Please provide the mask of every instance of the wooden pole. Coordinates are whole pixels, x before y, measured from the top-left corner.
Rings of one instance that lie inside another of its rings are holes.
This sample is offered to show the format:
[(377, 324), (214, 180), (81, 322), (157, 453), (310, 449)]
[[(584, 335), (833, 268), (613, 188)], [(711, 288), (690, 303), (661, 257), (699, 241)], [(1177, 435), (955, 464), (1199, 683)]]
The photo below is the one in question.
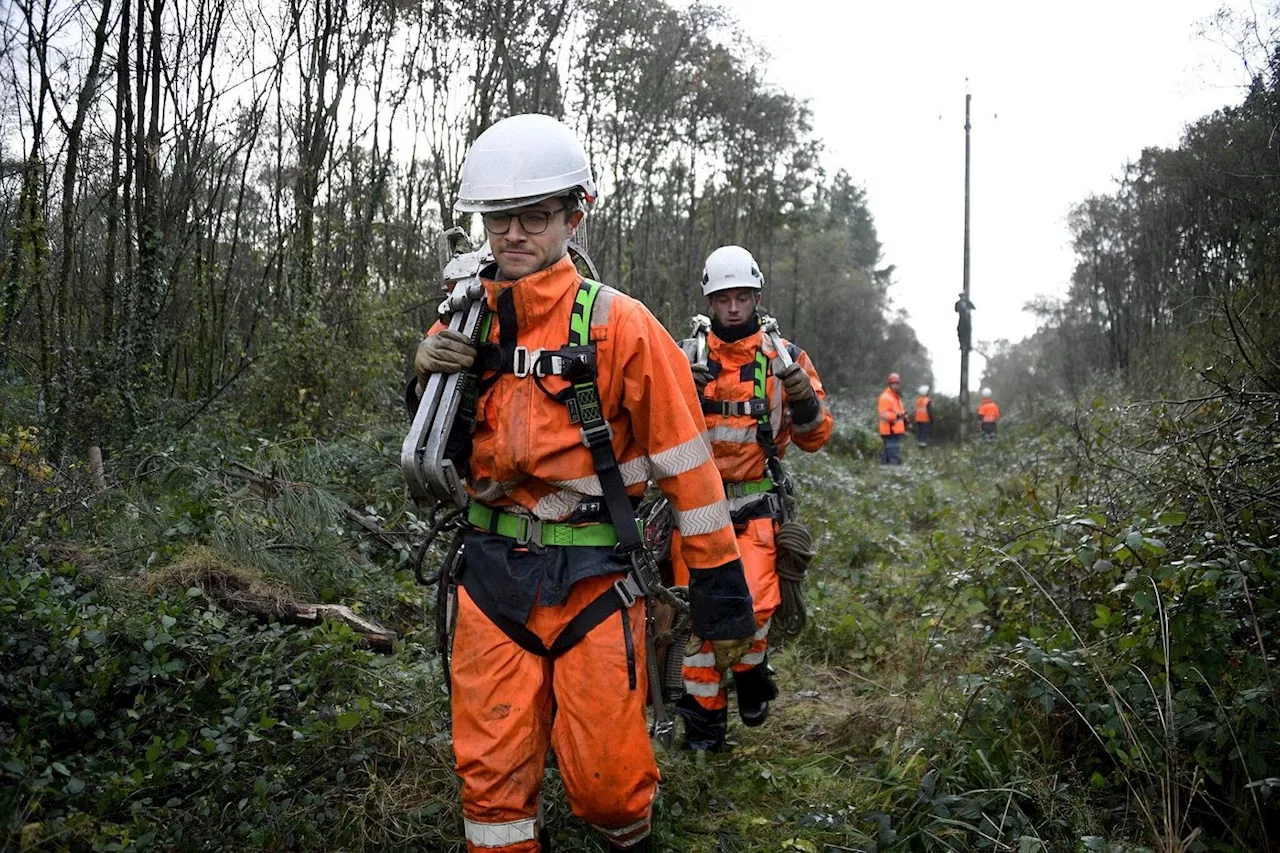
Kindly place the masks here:
[[(964, 232), (963, 257), (963, 297), (965, 304), (962, 308), (966, 312), (970, 296), (970, 153), (971, 147), (970, 132), (971, 128), (970, 117), (971, 95), (966, 92), (965, 122)], [(969, 361), (970, 341), (960, 340), (961, 354), (959, 404), (960, 411), (959, 438), (962, 443), (965, 438), (966, 427), (970, 417), (969, 404)]]

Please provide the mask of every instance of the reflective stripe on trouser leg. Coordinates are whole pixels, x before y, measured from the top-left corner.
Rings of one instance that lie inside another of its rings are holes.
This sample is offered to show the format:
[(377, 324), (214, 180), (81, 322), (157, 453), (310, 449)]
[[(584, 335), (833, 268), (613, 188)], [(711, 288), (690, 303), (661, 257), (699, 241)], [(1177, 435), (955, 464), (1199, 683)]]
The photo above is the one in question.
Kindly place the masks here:
[(780, 581), (776, 570), (777, 550), (775, 540), (777, 523), (772, 517), (750, 519), (745, 529), (736, 536), (744, 566), (744, 570), (753, 601), (757, 630), (747, 651), (740, 662), (732, 668), (740, 672), (764, 662), (768, 644), (768, 635), (772, 615), (781, 602)]
[(520, 845), (536, 840), (538, 829), (536, 820), (531, 818), (508, 822), (491, 824), (483, 823), (464, 818), (465, 834), (469, 849), (477, 848), (484, 850), (515, 850), (526, 849)]
[[(567, 799), (574, 814), (622, 846), (634, 845), (649, 833), (652, 805), (659, 777), (646, 722), (647, 684), (646, 648), (644, 641), (645, 604), (642, 599), (631, 606), (624, 621), (622, 612), (614, 613), (555, 662), (553, 690), (557, 708), (551, 737)], [(573, 586), (568, 603), (576, 611), (610, 588), (622, 574), (583, 579)], [(555, 608), (536, 608), (528, 625), (549, 642), (555, 631), (540, 623), (540, 613)], [(631, 689), (624, 630), (631, 632), (637, 686)]]
[(697, 704), (706, 710), (711, 711), (724, 709), (728, 703), (721, 673), (716, 670), (712, 641), (704, 640), (698, 650), (692, 655), (684, 655), (682, 676), (686, 693), (696, 700)]
[[(748, 586), (752, 595), (757, 627), (757, 631), (742, 663), (734, 666), (735, 670), (748, 669), (764, 661), (768, 645), (768, 627), (773, 613), (781, 601), (780, 585), (776, 570), (776, 552), (775, 535), (777, 522), (768, 516), (749, 520), (736, 536)], [(713, 649), (709, 641), (705, 641), (696, 654), (684, 656), (683, 676), (685, 691), (704, 709), (711, 711), (727, 708), (727, 699), (721, 675), (715, 670)], [(673, 540), (673, 555), (678, 554)]]
[(551, 670), (549, 662), (520, 648), (478, 610), (465, 589), (458, 590), (458, 620), (453, 652), (451, 703), (456, 772), (462, 780), (462, 802), (468, 849), (472, 853), (532, 853), (539, 848), (536, 838), (539, 795), (551, 733)]
[(593, 828), (608, 839), (613, 846), (625, 849), (636, 845), (649, 835), (651, 828), (651, 820), (647, 815), (646, 818), (624, 827), (611, 828), (592, 823)]
[(755, 614), (759, 627), (753, 638), (751, 644), (739, 663), (733, 666), (734, 671), (741, 672), (761, 664), (765, 661), (768, 644), (768, 636), (771, 623), (772, 611), (765, 613), (759, 612)]

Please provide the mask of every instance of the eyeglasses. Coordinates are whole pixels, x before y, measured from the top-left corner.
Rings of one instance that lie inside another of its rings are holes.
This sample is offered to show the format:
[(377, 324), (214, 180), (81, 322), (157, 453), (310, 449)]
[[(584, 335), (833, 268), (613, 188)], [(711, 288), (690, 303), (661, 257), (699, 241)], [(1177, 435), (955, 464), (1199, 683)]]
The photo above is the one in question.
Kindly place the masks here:
[(545, 232), (551, 218), (554, 214), (566, 211), (569, 207), (562, 207), (550, 211), (537, 209), (525, 211), (518, 214), (504, 213), (483, 214), (482, 218), (486, 231), (491, 234), (498, 235), (506, 234), (509, 230), (513, 220), (518, 218), (522, 232), (531, 235), (538, 235)]

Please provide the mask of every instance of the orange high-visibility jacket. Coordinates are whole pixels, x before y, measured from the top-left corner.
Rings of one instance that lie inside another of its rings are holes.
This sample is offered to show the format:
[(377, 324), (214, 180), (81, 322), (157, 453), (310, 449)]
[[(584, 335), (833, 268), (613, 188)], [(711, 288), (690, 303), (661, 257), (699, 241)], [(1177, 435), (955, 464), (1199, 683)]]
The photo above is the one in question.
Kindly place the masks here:
[(878, 399), (879, 433), (883, 436), (904, 434), (906, 430), (905, 411), (900, 395), (887, 385)]
[[(833, 432), (833, 418), (825, 403), (826, 396), (819, 376), (807, 353), (781, 338), (791, 359), (806, 371), (814, 391), (816, 404), (798, 414), (786, 399), (782, 383), (774, 374), (781, 368), (771, 339), (758, 330), (740, 340), (727, 343), (711, 332), (707, 336), (707, 363), (713, 374), (703, 394), (706, 399), (734, 403), (750, 401), (755, 396), (757, 357), (761, 353), (768, 362), (764, 393), (769, 407), (769, 424), (780, 458), (792, 440), (805, 451), (817, 451), (827, 442)], [(760, 479), (767, 475), (765, 450), (757, 441), (757, 418), (749, 414), (725, 414), (708, 413), (704, 415), (716, 465), (724, 481), (734, 483)], [(696, 341), (689, 339), (680, 343), (691, 363), (696, 356)]]
[(917, 400), (915, 418), (916, 423), (926, 423), (931, 421), (931, 398), (926, 395), (920, 395)]
[[(682, 538), (683, 555), (694, 571), (724, 567), (740, 572), (739, 555), (721, 481), (703, 437), (700, 409), (687, 361), (666, 330), (640, 302), (609, 287), (602, 287), (591, 312), (589, 337), (596, 347), (598, 387), (604, 415), (613, 431), (612, 444), (629, 495), (639, 498), (652, 478), (671, 503)], [(584, 497), (603, 493), (578, 425), (570, 422), (567, 407), (539, 389), (532, 375), (521, 377), (506, 371), (480, 395), (466, 488), (474, 498), (490, 506), (528, 512), (542, 520), (562, 520), (569, 516)], [(513, 282), (483, 280), (490, 310), (495, 312), (488, 340), (497, 343), (501, 332), (497, 309), (498, 293), (512, 289), (519, 344), (532, 353), (537, 349), (556, 350), (565, 345), (580, 278), (568, 255), (550, 267)], [(563, 378), (549, 375), (540, 381), (553, 394), (569, 385)], [(429, 333), (445, 328), (438, 322)]]
[(993, 423), (998, 422), (1000, 415), (997, 404), (989, 398), (982, 401), (978, 408), (977, 413), (979, 420), (983, 423)]

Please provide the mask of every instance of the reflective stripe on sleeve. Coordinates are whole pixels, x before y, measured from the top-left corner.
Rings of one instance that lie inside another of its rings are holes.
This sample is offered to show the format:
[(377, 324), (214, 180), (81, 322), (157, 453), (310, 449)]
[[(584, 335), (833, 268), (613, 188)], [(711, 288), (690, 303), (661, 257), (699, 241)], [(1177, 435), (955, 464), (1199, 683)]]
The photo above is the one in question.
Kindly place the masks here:
[(704, 438), (700, 435), (672, 448), (655, 454), (650, 457), (653, 479), (658, 480), (679, 475), (698, 467), (711, 458)]
[(718, 500), (716, 502), (689, 510), (674, 510), (674, 516), (677, 528), (682, 536), (688, 537), (716, 532), (732, 525), (727, 500)]

